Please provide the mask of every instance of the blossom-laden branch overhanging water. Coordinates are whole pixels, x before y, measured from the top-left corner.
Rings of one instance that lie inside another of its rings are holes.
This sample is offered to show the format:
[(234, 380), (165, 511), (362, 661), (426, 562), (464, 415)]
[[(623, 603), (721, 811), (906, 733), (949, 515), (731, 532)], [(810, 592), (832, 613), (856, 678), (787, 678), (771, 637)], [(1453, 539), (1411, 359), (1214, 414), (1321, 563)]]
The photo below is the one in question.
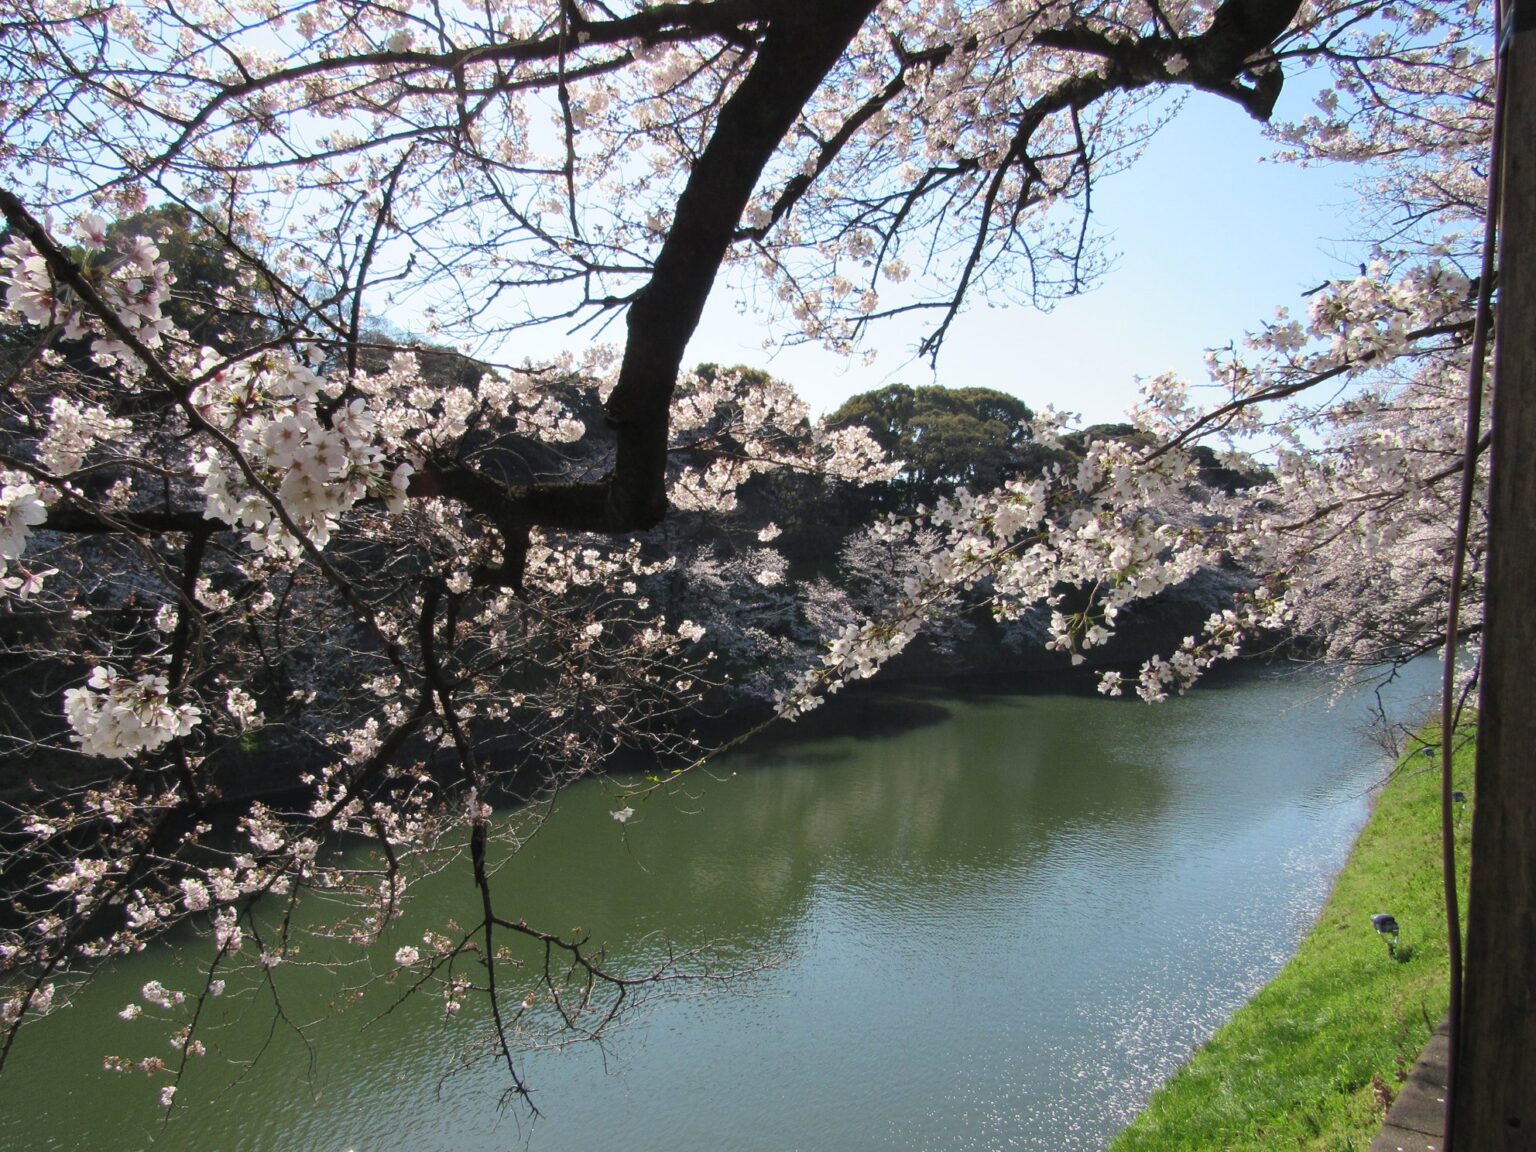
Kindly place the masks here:
[[(706, 294), (723, 266), (759, 275), (797, 337), (845, 350), (882, 318), (931, 319), (924, 346), (935, 351), (964, 299), (977, 293), (1046, 302), (1089, 281), (1103, 264), (1088, 224), (1092, 183), (1132, 160), (1160, 92), (1210, 93), (1268, 121), (1289, 70), (1320, 64), (1335, 76), (1313, 116), (1274, 131), (1294, 158), (1376, 161), (1383, 244), (1371, 263), (1211, 361), (1215, 401), (1158, 376), (1134, 418), (1144, 436), (1100, 439), (1072, 462), (874, 529), (860, 547), (901, 557), (886, 605), (859, 613), (847, 598), (806, 607), (830, 636), (826, 656), (777, 686), (787, 715), (875, 669), (966, 596), (985, 596), (1005, 620), (1046, 604), (1048, 644), (1079, 659), (1108, 640), (1124, 610), (1214, 563), (1236, 563), (1261, 577), (1253, 592), (1136, 678), (1149, 700), (1183, 688), (1255, 631), (1282, 626), (1325, 639), (1329, 656), (1368, 664), (1437, 648), (1470, 321), (1469, 249), (1456, 230), (1480, 214), (1490, 68), (1478, 9), (1427, 3), (1382, 10), (1341, 3), (875, 5), (840, 1), (811, 18), (772, 0), (608, 9), (563, 1), (507, 10), (304, 7), (281, 18), (231, 2), (171, 15), (131, 5), (10, 11), (0, 45), (6, 81), (4, 304), (14, 332), (5, 395), (0, 531), (12, 654), (46, 671), (9, 735), (17, 750), (75, 749), (78, 783), (13, 809), (6, 847), (5, 1058), (26, 1021), (54, 1008), (91, 966), (184, 922), (203, 926), (213, 947), (200, 993), (145, 993), (162, 1012), (201, 1002), (240, 964), (272, 983), (296, 955), (287, 917), (263, 930), (253, 907), (317, 890), (353, 901), (326, 929), (365, 950), (388, 932), (417, 868), (438, 866), (466, 838), (482, 907), (478, 927), (394, 949), (395, 964), (457, 1006), (472, 985), (488, 995), (512, 1084), (517, 1008), (555, 996), (559, 1026), (592, 1031), (559, 989), (626, 986), (578, 941), (542, 935), (495, 904), (486, 841), (504, 760), (489, 754), (507, 729), (562, 781), (598, 772), (617, 746), (688, 752), (685, 709), (711, 679), (711, 621), (668, 617), (646, 592), (678, 560), (628, 541), (666, 510), (723, 511), (750, 475), (789, 467), (861, 483), (892, 474), (865, 435), (813, 426), (787, 389), (757, 375), (678, 373)], [(488, 342), (542, 321), (627, 324), (625, 347), (455, 378), (438, 353), (387, 347), (368, 317), (397, 308), (422, 316), (429, 333)], [(231, 755), (280, 729), (320, 763), (292, 811), (258, 803), (215, 833)], [(1195, 488), (1194, 436), (1215, 434), (1271, 470), (1272, 483), (1228, 493)], [(530, 933), (548, 952), (538, 995), (496, 984), (497, 938)], [(197, 285), (174, 283), (153, 213), (168, 205), (207, 254)], [(560, 475), (544, 452), (607, 434), (602, 466)], [(793, 589), (765, 528), (744, 569), (759, 587)], [(326, 844), (341, 835), (371, 840), (376, 865), (350, 874), (327, 866)], [(577, 416), (584, 387), (604, 399), (603, 424)], [(1047, 412), (1031, 433), (1050, 446), (1067, 425)], [(195, 1021), (177, 1026), (184, 1057), (198, 1052)], [(1476, 563), (1463, 594), (1477, 619)]]

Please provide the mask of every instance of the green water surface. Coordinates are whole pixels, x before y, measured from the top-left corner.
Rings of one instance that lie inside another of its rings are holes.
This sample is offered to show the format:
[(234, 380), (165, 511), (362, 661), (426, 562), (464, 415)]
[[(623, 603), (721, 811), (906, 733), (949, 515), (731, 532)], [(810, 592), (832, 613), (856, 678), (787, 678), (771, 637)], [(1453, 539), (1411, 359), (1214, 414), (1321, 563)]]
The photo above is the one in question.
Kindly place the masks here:
[[(375, 1152), (492, 1149), (742, 1152), (1098, 1148), (1202, 1039), (1276, 971), (1312, 919), (1364, 816), (1386, 758), (1366, 734), (1367, 693), (1331, 705), (1323, 678), (1259, 671), (1160, 707), (1063, 695), (871, 696), (843, 703), (819, 733), (792, 733), (726, 759), (618, 823), (609, 814), (627, 802), (605, 785), (575, 787), (495, 881), (500, 911), (552, 930), (583, 929), (618, 971), (641, 972), (671, 951), (703, 950), (699, 965), (751, 974), (657, 989), (603, 1044), (524, 1053), (518, 1063), (542, 1116), (500, 1101), (507, 1071), (475, 1055), (485, 1018), (475, 1000), (450, 1017), (435, 991), (395, 1004), (401, 985), (380, 979), (353, 1004), (344, 989), (365, 984), (370, 971), (329, 969), (323, 940), (274, 972), (282, 1014), (261, 982), (235, 980), (201, 1026), (210, 1050), (183, 1083), (168, 1122), (155, 1104), (166, 1078), (104, 1071), (104, 1055), (172, 1057), (162, 1024), (116, 1016), (149, 979), (191, 989), (207, 949), (156, 949), (115, 964), (68, 1009), (24, 1031), (0, 1086), (0, 1148), (9, 1149)], [(378, 950), (371, 975), (384, 977), (395, 948), (476, 913), (463, 861), (417, 884), (411, 913)]]

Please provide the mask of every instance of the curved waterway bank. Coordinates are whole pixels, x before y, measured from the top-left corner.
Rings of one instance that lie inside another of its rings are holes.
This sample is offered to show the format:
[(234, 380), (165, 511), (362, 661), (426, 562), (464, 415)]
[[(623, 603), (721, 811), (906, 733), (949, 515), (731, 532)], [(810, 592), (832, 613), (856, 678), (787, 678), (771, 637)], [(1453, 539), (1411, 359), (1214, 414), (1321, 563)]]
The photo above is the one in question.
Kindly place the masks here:
[[(1414, 746), (1404, 755), (1340, 872), (1320, 917), (1280, 974), (1218, 1030), (1113, 1143), (1113, 1152), (1266, 1152), (1279, 1148), (1305, 1148), (1312, 1152), (1384, 1147), (1432, 1148), (1441, 1144), (1444, 1106), (1444, 1043), (1405, 1081), (1450, 1005), (1440, 831), (1440, 761)], [(1474, 791), (1475, 731), (1468, 726), (1456, 736), (1452, 786), (1466, 799), (1455, 823), (1459, 883), (1464, 907), (1470, 866), (1471, 803)], [(1401, 929), (1397, 945), (1388, 951), (1372, 929), (1372, 916), (1386, 910)], [(1393, 1117), (1402, 1126), (1379, 1135), (1389, 1100), (1399, 1092), (1407, 1097)], [(1422, 735), (1438, 745), (1438, 729)]]
[[(504, 911), (562, 931), (578, 923), (624, 969), (640, 970), (664, 948), (715, 947), (723, 962), (760, 972), (654, 999), (599, 1052), (590, 1046), (527, 1055), (522, 1066), (544, 1117), (530, 1125), (516, 1103), (497, 1109), (505, 1074), (485, 1062), (454, 1073), (463, 1042), (476, 1032), (472, 1001), (450, 1022), (425, 998), (379, 1019), (370, 1002), (341, 1013), (333, 974), (284, 965), (285, 1005), (315, 1049), (281, 1026), (258, 1065), (232, 1084), (272, 1023), (260, 998), (224, 997), (209, 1047), (164, 1129), (154, 1104), (158, 1081), (102, 1071), (102, 1055), (163, 1055), (163, 1035), (114, 1015), (150, 979), (189, 985), (193, 976), (167, 951), (132, 957), (104, 975), (76, 1008), (29, 1030), (0, 1084), (0, 1145), (44, 1149), (457, 1149), (461, 1148), (747, 1150), (1099, 1149), (1191, 1051), (1280, 968), (1312, 921), (1366, 814), (1386, 759), (1366, 732), (1369, 693), (1330, 706), (1327, 680), (1266, 669), (1157, 707), (1067, 696), (867, 697), (843, 709), (843, 729), (742, 750), (674, 794), (645, 801), (624, 826), (609, 816), (624, 801), (598, 785), (570, 790), (541, 832), (496, 878)], [(381, 947), (381, 958), (475, 903), (462, 867), (422, 881), (411, 918)], [(1416, 686), (1404, 683), (1389, 694), (1412, 716)]]

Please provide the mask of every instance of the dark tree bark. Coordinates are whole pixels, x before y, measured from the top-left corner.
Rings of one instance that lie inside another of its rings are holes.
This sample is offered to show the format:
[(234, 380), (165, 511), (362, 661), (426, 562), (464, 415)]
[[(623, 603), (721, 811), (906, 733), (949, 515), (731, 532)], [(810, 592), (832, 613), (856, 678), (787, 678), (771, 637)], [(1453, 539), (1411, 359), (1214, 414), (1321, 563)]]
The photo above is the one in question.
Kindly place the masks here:
[(628, 336), (618, 383), (607, 405), (608, 420), (618, 431), (614, 474), (597, 484), (536, 486), (514, 490), (483, 477), (444, 467), (434, 478), (438, 489), (516, 530), (516, 524), (606, 532), (642, 530), (657, 525), (666, 511), (665, 478), (669, 407), (683, 356), (742, 215), (763, 170), (807, 102), (875, 8), (877, 0), (830, 0), (814, 5), (787, 0), (774, 8), (748, 74), (723, 106), (710, 141), (692, 169), (650, 280), (636, 297), (627, 315)]
[(1508, 56), (1498, 339), (1496, 353), (1484, 664), (1476, 775), (1477, 790), (1464, 997), (1452, 1121), (1453, 1143), (1458, 1152), (1512, 1152), (1536, 1148), (1536, 661), (1536, 422), (1536, 178), (1536, 0), (1519, 0), (1523, 27), (1514, 34)]

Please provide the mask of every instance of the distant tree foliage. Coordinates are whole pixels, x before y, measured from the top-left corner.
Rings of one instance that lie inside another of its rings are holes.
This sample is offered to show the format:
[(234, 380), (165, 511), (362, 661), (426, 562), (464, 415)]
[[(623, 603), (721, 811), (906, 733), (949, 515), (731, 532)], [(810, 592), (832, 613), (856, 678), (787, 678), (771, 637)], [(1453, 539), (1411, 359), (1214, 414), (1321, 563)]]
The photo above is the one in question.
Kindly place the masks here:
[(1025, 402), (1007, 393), (984, 387), (949, 388), (937, 385), (917, 387), (895, 384), (851, 397), (827, 419), (832, 427), (862, 426), (891, 457), (902, 462), (901, 473), (875, 496), (886, 510), (910, 511), (920, 504), (929, 505), (963, 487), (974, 491), (989, 490), (1019, 475), (1038, 471), (1050, 456), (1033, 438), (1030, 426), (1034, 414)]

